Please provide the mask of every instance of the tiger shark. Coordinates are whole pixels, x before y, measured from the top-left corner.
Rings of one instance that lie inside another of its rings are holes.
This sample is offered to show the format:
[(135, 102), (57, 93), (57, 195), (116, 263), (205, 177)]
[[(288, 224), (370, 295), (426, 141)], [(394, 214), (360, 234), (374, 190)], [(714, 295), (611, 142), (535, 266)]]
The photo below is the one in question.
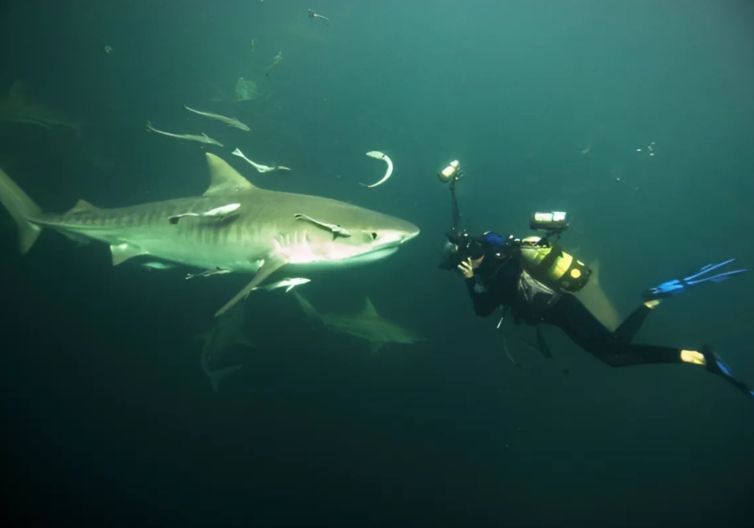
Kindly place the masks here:
[(294, 290), (292, 293), (307, 318), (311, 321), (322, 325), (327, 329), (334, 332), (353, 336), (368, 342), (373, 353), (377, 352), (385, 345), (390, 343), (411, 344), (426, 340), (416, 332), (401, 326), (382, 317), (377, 311), (369, 298), (365, 298), (363, 308), (357, 314), (320, 314), (304, 296)]
[(210, 185), (203, 195), (110, 209), (98, 208), (81, 199), (69, 212), (60, 214), (46, 213), (0, 169), (0, 200), (18, 225), (21, 252), (26, 253), (33, 245), (42, 229), (47, 228), (60, 232), (74, 239), (92, 239), (110, 245), (113, 266), (141, 255), (214, 273), (254, 273), (253, 279), (214, 315), (219, 316), (244, 298), (274, 272), (284, 267), (327, 268), (346, 266), (383, 259), (397, 251), (399, 247), (419, 234), (419, 229), (410, 222), (344, 202), (317, 196), (267, 190), (256, 187), (217, 155), (206, 153), (210, 176)]

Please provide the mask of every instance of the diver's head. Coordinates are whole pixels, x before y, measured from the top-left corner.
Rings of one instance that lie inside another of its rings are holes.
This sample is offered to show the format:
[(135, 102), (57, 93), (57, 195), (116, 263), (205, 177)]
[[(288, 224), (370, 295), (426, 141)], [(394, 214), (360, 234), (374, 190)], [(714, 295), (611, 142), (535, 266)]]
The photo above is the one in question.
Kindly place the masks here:
[(512, 236), (505, 237), (489, 230), (480, 236), (471, 236), (466, 230), (461, 231), (454, 231), (446, 234), (447, 239), (443, 249), (443, 260), (439, 266), (443, 269), (453, 269), (461, 262), (469, 258), (475, 261), (481, 261), (485, 256), (490, 255), (498, 258), (502, 256), (504, 251), (511, 244)]

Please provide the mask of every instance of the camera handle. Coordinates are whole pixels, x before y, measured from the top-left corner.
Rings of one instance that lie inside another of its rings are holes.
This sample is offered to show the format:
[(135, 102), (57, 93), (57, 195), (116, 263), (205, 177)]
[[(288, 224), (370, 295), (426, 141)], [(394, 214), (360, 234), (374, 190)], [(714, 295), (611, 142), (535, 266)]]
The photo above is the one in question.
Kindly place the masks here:
[(451, 195), (451, 203), (452, 225), (451, 232), (455, 234), (457, 233), (460, 226), (460, 222), (461, 218), (456, 192), (456, 182), (458, 181), (458, 177), (454, 177), (449, 184), (449, 187)]

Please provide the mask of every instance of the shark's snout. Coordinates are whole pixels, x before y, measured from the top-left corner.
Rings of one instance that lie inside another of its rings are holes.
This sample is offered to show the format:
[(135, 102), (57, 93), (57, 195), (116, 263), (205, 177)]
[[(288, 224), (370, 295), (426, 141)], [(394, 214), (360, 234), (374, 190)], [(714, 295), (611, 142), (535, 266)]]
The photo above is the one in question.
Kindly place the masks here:
[(420, 234), (420, 229), (416, 226), (412, 224), (409, 225), (411, 225), (411, 229), (407, 230), (403, 236), (402, 238), (402, 242), (406, 242), (416, 237)]

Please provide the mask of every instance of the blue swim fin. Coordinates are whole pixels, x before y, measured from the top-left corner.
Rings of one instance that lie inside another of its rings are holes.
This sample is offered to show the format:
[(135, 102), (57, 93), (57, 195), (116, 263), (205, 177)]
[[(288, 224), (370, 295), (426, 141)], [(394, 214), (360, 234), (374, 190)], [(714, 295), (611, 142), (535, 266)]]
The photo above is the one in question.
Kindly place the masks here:
[(672, 279), (664, 282), (643, 292), (642, 295), (645, 300), (658, 299), (664, 298), (679, 294), (685, 291), (690, 287), (705, 282), (713, 282), (718, 283), (728, 279), (732, 276), (738, 274), (748, 271), (747, 269), (739, 269), (722, 272), (712, 275), (708, 275), (709, 273), (733, 262), (735, 259), (731, 258), (718, 263), (708, 264), (704, 266), (697, 272), (682, 278)]
[(751, 389), (744, 383), (735, 378), (732, 370), (722, 358), (715, 353), (708, 347), (703, 347), (701, 351), (705, 359), (707, 371), (720, 376), (738, 389), (750, 396), (754, 396), (754, 390)]

